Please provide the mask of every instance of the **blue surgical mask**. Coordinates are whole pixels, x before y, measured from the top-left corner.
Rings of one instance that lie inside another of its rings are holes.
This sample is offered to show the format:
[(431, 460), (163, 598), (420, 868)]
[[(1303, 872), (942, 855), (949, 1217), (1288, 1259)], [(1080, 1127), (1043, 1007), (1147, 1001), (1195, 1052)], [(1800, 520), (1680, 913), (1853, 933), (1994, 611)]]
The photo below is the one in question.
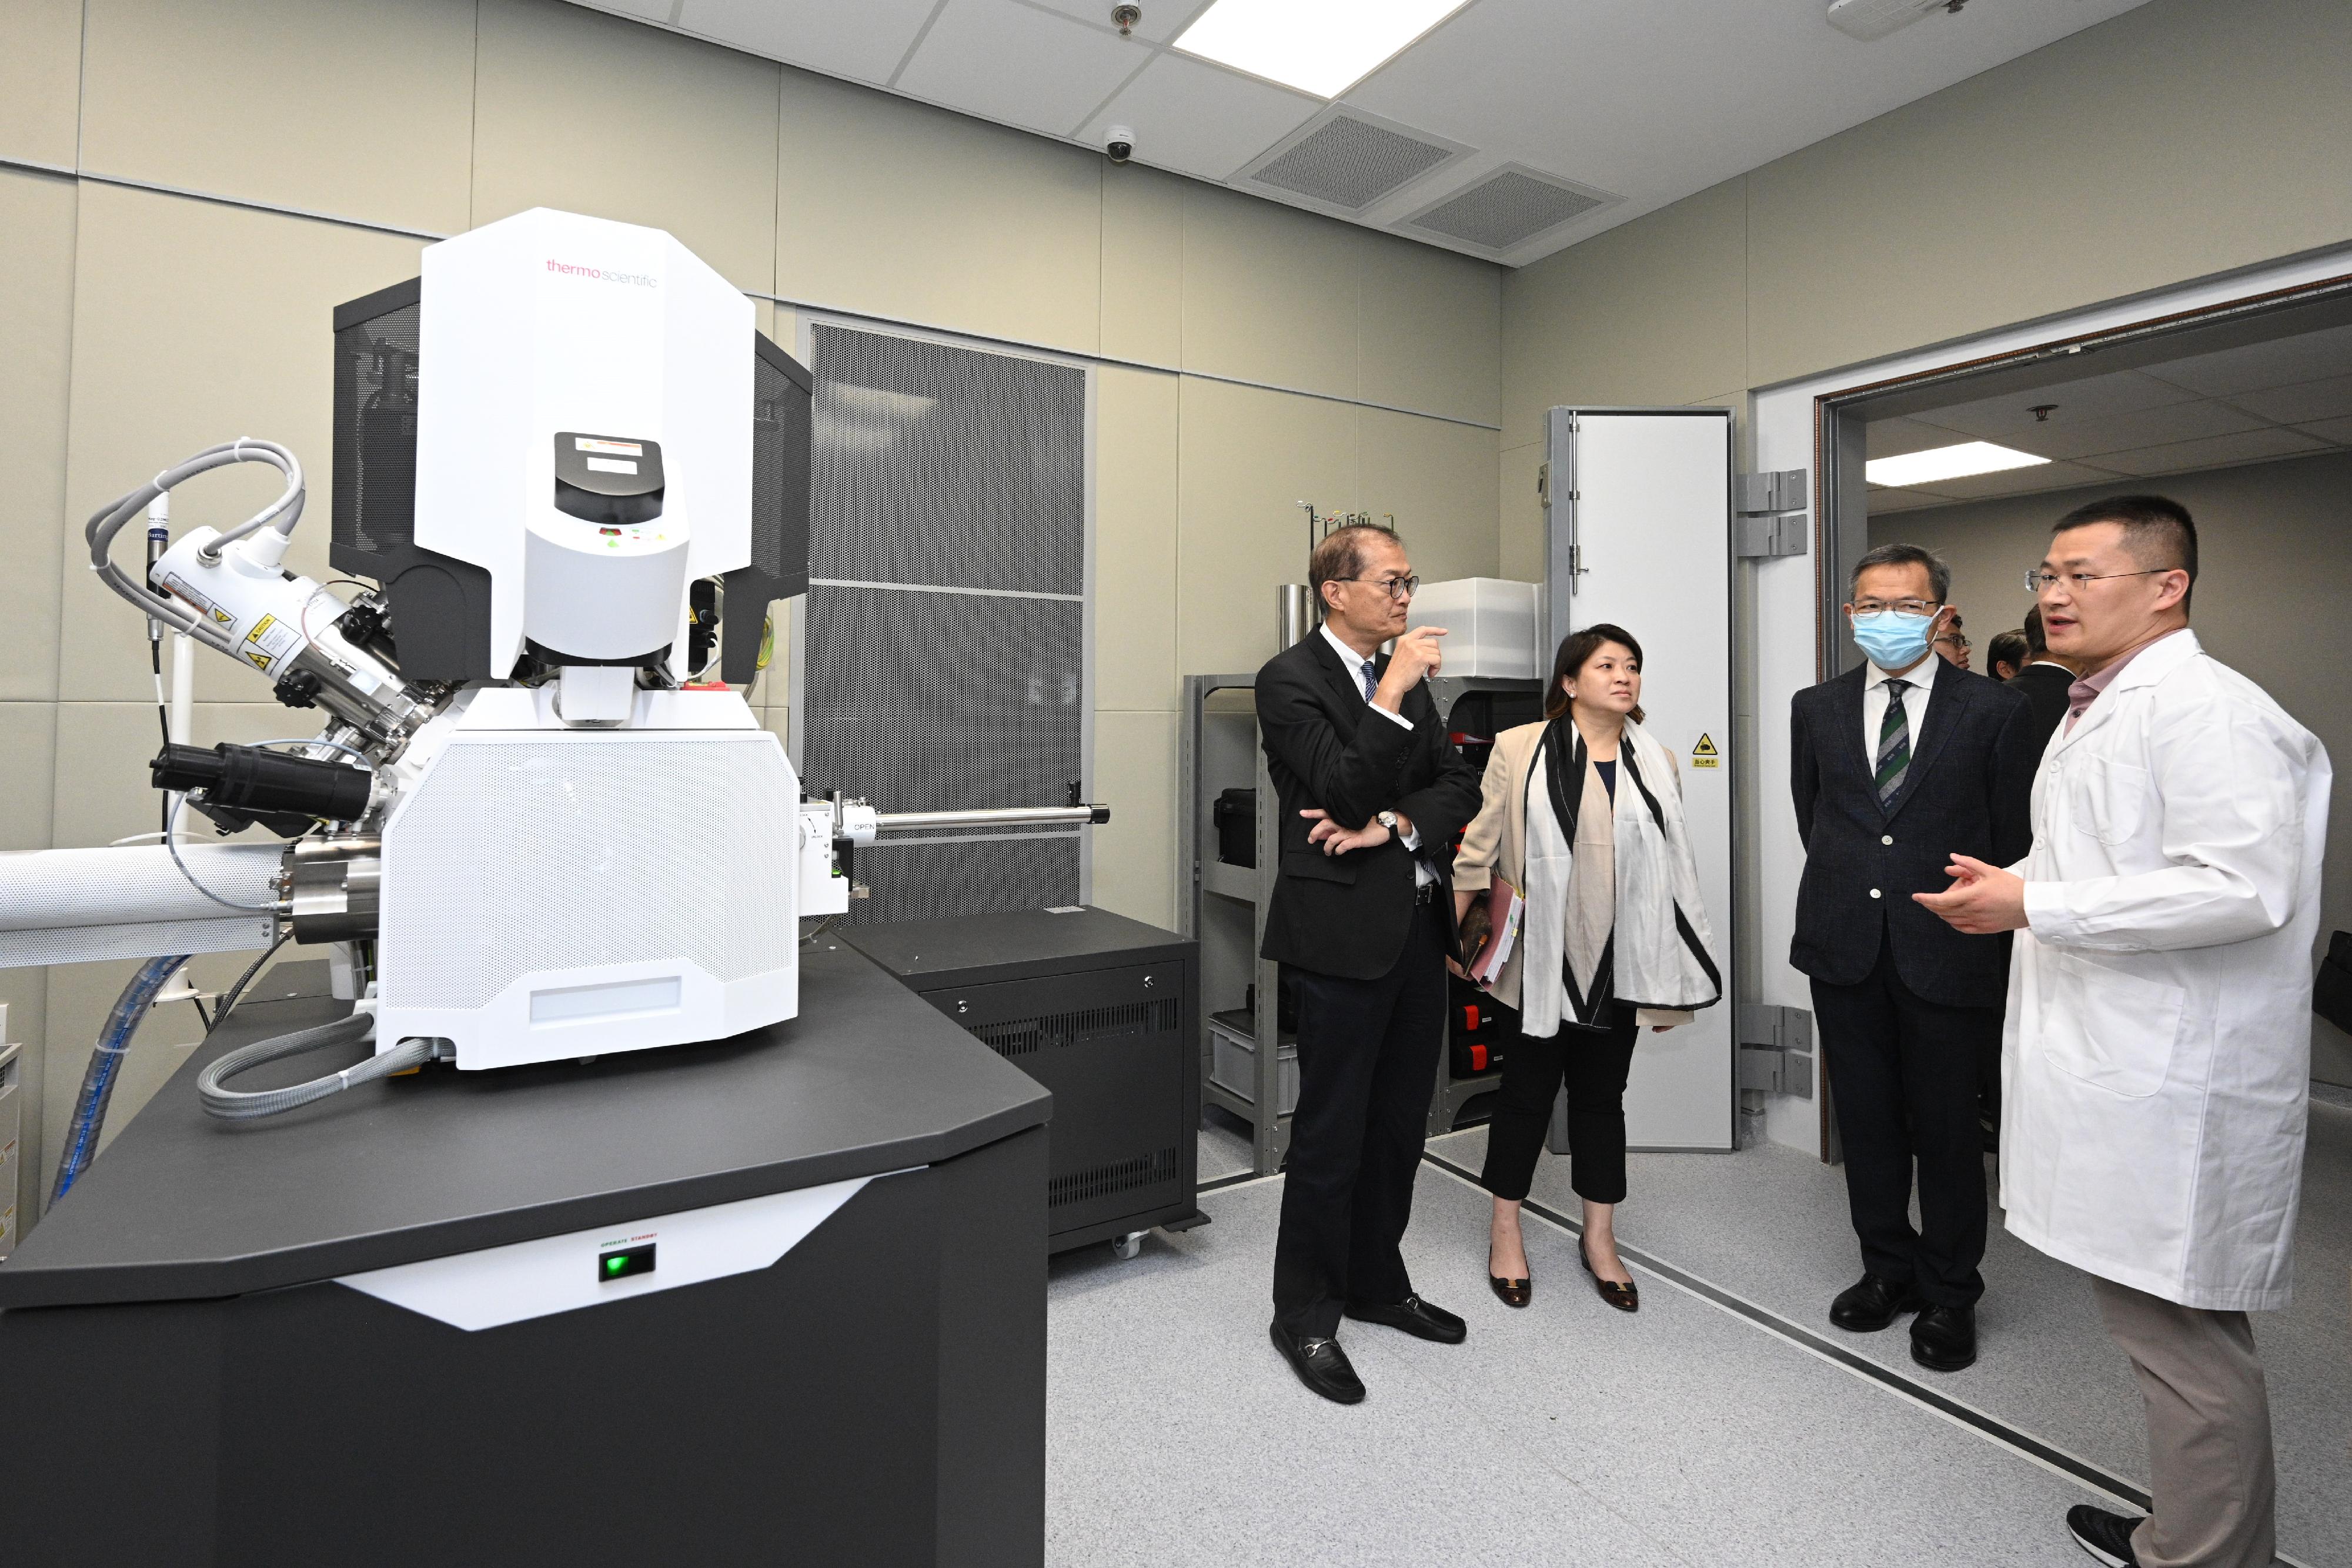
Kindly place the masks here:
[(1936, 615), (1913, 615), (1889, 610), (1853, 617), (1852, 624), (1853, 639), (1873, 663), (1883, 670), (1903, 670), (1916, 663), (1929, 649)]

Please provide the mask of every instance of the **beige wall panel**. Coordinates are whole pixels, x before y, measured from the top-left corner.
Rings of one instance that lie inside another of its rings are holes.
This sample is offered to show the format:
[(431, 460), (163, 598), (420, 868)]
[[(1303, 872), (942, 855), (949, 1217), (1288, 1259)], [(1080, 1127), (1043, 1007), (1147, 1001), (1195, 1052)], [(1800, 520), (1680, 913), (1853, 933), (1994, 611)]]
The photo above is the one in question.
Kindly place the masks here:
[[(331, 507), (331, 309), (336, 304), (416, 275), (422, 241), (160, 194), (90, 184), (79, 193), (66, 517), (75, 520), (203, 447), (247, 434), (288, 444), (304, 465), (310, 500), (288, 558), (289, 568), (326, 580)], [(144, 620), (72, 561), (61, 601), (74, 655), (60, 669), (58, 693), (67, 699), (152, 700)], [(225, 528), (251, 516), (277, 497), (283, 478), (266, 465), (244, 464), (200, 476), (173, 495), (173, 536), (200, 522)], [(214, 653), (198, 659), (194, 688), (199, 701), (268, 701), (268, 681)], [(136, 522), (116, 538), (116, 559), (132, 569), (143, 558)], [(167, 290), (157, 279), (165, 264), (173, 279)]]
[(1102, 708), (1174, 710), (1181, 695), (1176, 663), (1176, 615), (1180, 382), (1174, 376), (1106, 367), (1097, 372), (1095, 591), (1095, 703)]
[(1405, 540), (1415, 572), (1427, 582), (1498, 574), (1500, 556), (1495, 522), (1499, 508), (1497, 437), (1494, 432), (1437, 420), (1361, 408), (1355, 411), (1358, 425), (1358, 479), (1354, 507), (1381, 521), (1391, 514)]
[[(49, 845), (57, 706), (47, 702), (0, 702), (0, 852), (46, 849)], [(46, 970), (36, 968), (0, 968), (0, 1004), (7, 1008), (7, 1022), (0, 1042), (25, 1045), (22, 1092), (34, 1112), (24, 1116), (20, 1131), (20, 1170), (17, 1195), (20, 1220), (37, 1213), (46, 1175), (41, 1108), (44, 1102)], [(9, 1195), (0, 1191), (0, 1207), (9, 1202)]]
[(1359, 386), (1359, 294), (1364, 254), (1373, 242), (1361, 230), (1270, 202), (1194, 183), (1184, 188), (1184, 368), (1346, 397), (1357, 396)]
[(2352, 238), (2352, 7), (2337, 0), (2158, 0), (1770, 164), (1752, 174), (1750, 385), (1763, 385)]
[(1107, 164), (1101, 169), (1102, 292), (1100, 351), (1105, 355), (1166, 366), (1181, 365), (1183, 352), (1183, 258), (1185, 180), (1136, 164), (1115, 168)]
[(65, 472), (73, 298), (76, 183), (68, 179), (0, 171), (0, 279), (5, 279), (6, 304), (0, 308), (0, 429), (8, 436), (0, 461), (0, 488), (8, 498), (0, 510), (0, 549), (8, 564), (0, 573), (0, 625), (11, 629), (7, 653), (0, 659), (0, 699), (50, 699), (56, 696), (59, 657), (58, 600), (66, 541)]
[[(2188, 507), (2200, 524), (2200, 564), (2193, 623), (2206, 650), (2260, 685), (2320, 739), (2341, 769), (2352, 751), (2352, 689), (2346, 686), (2340, 657), (2312, 657), (2310, 642), (2293, 629), (2336, 626), (2352, 595), (2352, 562), (2341, 548), (2347, 495), (2352, 493), (2352, 455), (2338, 453), (2235, 468), (2164, 476), (2154, 486)], [(2019, 577), (2046, 549), (2051, 522), (2075, 506), (2115, 491), (2108, 485), (1894, 514), (1873, 522), (1872, 543), (1908, 539), (1940, 552), (1953, 567), (1953, 601), (1964, 608), (1980, 673), (1991, 634), (2021, 624), (2032, 601)], [(2322, 931), (2352, 927), (2352, 814), (2343, 810), (2340, 782), (2324, 868)], [(2352, 1086), (2352, 1037), (2315, 1020), (2313, 1071), (2322, 1081)]]
[(1539, 471), (1545, 460), (1545, 444), (1538, 442), (1503, 450), (1499, 455), (1500, 483), (1499, 576), (1515, 580), (1542, 582), (1545, 567), (1544, 530), (1546, 513), (1537, 488)]
[(1177, 614), (1179, 674), (1253, 672), (1276, 652), (1276, 586), (1305, 580), (1308, 544), (1300, 499), (1311, 500), (1326, 514), (1346, 511), (1356, 488), (1355, 408), (1341, 403), (1186, 377), (1181, 385)]
[(0, 155), (70, 167), (76, 165), (82, 20), (82, 0), (12, 0), (0, 9)]
[(1681, 405), (1717, 386), (1749, 384), (1744, 360), (1746, 191), (1736, 178), (1506, 276), (1503, 284), (1503, 444), (1507, 449), (1541, 439), (1544, 410), (1567, 402)]
[(467, 0), (380, 0), (366, 5), (320, 5), (310, 0), (89, 0), (82, 165), (96, 171), (437, 233), (458, 233), (467, 226), (474, 110), (475, 6)]
[(1097, 711), (1095, 719), (1095, 760), (1088, 798), (1110, 804), (1110, 822), (1087, 831), (1093, 835), (1093, 904), (1162, 928), (1176, 925), (1177, 715), (1170, 712)]
[(472, 204), (474, 225), (543, 205), (664, 229), (740, 288), (766, 290), (774, 273), (778, 85), (782, 66), (555, 0), (481, 0)]
[(1100, 336), (1101, 204), (1099, 155), (810, 74), (784, 74), (776, 220), (777, 253), (772, 284), (760, 285), (789, 298), (1088, 352), (1096, 350)]
[(1489, 263), (1400, 239), (1374, 236), (1363, 251), (1360, 307), (1360, 354), (1359, 395), (1370, 402), (1491, 423), (1499, 423), (1503, 268)]
[[(158, 716), (152, 703), (69, 702), (58, 704), (51, 844), (57, 847), (96, 847), (131, 835), (158, 830), (160, 793), (152, 787), (147, 765), (160, 745)], [(196, 703), (192, 715), (192, 742), (205, 747), (226, 740), (242, 743), (316, 735), (324, 726), (319, 710), (296, 711), (268, 702)], [(183, 838), (200, 842), (217, 841), (212, 825), (196, 812), (183, 810), (178, 831)], [(245, 837), (267, 842), (270, 836), (257, 829)]]

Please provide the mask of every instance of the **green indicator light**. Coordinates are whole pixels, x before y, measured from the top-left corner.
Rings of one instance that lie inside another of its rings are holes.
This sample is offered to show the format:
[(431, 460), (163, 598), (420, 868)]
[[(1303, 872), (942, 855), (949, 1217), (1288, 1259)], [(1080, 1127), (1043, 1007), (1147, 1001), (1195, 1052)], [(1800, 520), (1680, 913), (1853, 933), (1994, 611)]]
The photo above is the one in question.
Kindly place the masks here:
[(627, 1267), (628, 1260), (625, 1257), (615, 1256), (605, 1260), (605, 1266), (608, 1273), (618, 1274)]

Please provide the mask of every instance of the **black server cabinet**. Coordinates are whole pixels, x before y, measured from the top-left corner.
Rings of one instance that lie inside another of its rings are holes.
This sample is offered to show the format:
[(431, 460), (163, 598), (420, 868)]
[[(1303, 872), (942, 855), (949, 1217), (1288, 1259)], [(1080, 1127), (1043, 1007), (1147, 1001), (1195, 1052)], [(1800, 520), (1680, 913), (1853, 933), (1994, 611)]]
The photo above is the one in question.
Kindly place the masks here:
[(1052, 1093), (1047, 1206), (1048, 1249), (1058, 1252), (1162, 1226), (1181, 1228), (1197, 1220), (1197, 1130), (1200, 1113), (1197, 944), (1169, 932), (1091, 907), (868, 925), (841, 930), (839, 936)]

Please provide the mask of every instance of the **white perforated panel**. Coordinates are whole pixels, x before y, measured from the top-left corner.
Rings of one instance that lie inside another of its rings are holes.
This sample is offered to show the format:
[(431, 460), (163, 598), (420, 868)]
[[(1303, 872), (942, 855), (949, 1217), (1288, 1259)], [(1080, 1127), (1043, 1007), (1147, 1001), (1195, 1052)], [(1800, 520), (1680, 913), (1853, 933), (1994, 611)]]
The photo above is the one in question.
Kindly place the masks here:
[(381, 976), (384, 1003), (405, 1008), (479, 1008), (524, 975), (685, 957), (724, 983), (789, 967), (795, 953), (796, 785), (774, 737), (756, 731), (580, 737), (488, 736), (456, 739), (384, 831)]

